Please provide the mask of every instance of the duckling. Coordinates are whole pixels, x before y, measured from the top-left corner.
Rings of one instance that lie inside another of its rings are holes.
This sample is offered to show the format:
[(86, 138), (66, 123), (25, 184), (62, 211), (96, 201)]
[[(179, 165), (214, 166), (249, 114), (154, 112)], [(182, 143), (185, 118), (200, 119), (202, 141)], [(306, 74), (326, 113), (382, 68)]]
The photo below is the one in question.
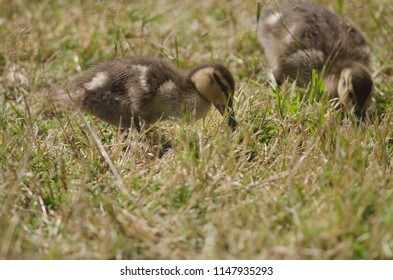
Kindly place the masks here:
[(351, 21), (335, 14), (317, 5), (308, 3), (287, 3), (277, 7), (277, 10), (270, 9), (261, 16), (258, 38), (271, 64), (273, 75), (279, 84), (289, 77), (296, 80), (299, 85), (306, 86), (311, 82), (311, 73), (313, 69), (324, 74), (325, 90), (338, 98), (343, 107), (355, 112), (358, 117), (364, 117), (372, 98), (373, 80), (369, 72), (370, 54), (365, 36), (361, 32)]
[(162, 119), (179, 118), (186, 112), (194, 119), (198, 119), (206, 115), (212, 103), (223, 116), (228, 114), (228, 124), (234, 131), (236, 123), (233, 107), (233, 98), (235, 87), (234, 79), (230, 71), (221, 64), (212, 62), (200, 66), (187, 72), (182, 72), (172, 67), (162, 60), (150, 58), (136, 57), (116, 59), (100, 64), (88, 70), (70, 82), (66, 89), (50, 96), (56, 102), (61, 102), (69, 99), (81, 109), (96, 116), (109, 124), (126, 128), (133, 126), (138, 130)]

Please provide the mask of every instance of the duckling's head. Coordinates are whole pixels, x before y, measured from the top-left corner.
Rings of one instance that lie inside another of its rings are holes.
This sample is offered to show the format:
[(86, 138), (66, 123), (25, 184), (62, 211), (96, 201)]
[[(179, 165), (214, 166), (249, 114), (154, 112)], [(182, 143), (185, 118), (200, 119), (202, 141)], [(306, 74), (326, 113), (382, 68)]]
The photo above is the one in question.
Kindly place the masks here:
[(372, 95), (373, 85), (373, 81), (371, 76), (368, 70), (364, 66), (357, 63), (349, 63), (342, 68), (339, 81), (337, 90), (339, 97), (340, 101), (344, 107), (349, 108), (354, 108), (354, 112), (357, 117), (362, 118), (364, 117)]
[(236, 122), (233, 109), (233, 97), (235, 89), (235, 84), (234, 79), (230, 71), (223, 65), (216, 63), (210, 63), (197, 67), (190, 72), (189, 77), (197, 89), (206, 99), (212, 103), (223, 116), (228, 112), (228, 124), (234, 131), (236, 127)]

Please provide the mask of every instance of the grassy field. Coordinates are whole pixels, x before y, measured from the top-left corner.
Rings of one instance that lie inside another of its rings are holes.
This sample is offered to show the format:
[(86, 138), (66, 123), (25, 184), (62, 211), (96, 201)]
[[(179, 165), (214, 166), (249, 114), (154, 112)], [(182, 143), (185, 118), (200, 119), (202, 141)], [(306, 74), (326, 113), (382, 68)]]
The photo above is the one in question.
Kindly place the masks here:
[[(0, 259), (393, 259), (393, 28), (391, 0), (326, 0), (316, 1), (331, 10), (346, 15), (360, 26), (368, 38), (373, 52), (373, 74), (376, 83), (375, 116), (368, 124), (357, 125), (337, 111), (315, 85), (315, 95), (304, 95), (290, 83), (276, 93), (269, 87), (267, 76), (269, 67), (256, 37), (257, 1), (169, 1), (49, 1), (0, 0)], [(237, 84), (235, 108), (240, 127), (232, 134), (217, 112), (212, 110), (206, 118), (194, 124), (179, 122), (163, 122), (157, 126), (157, 133), (172, 143), (172, 148), (162, 156), (157, 156), (157, 149), (134, 130), (122, 138), (121, 132), (91, 116), (57, 111), (39, 95), (44, 88), (60, 86), (90, 66), (108, 59), (123, 56), (143, 56), (160, 57), (181, 68), (189, 68), (211, 60), (221, 61), (232, 70)]]

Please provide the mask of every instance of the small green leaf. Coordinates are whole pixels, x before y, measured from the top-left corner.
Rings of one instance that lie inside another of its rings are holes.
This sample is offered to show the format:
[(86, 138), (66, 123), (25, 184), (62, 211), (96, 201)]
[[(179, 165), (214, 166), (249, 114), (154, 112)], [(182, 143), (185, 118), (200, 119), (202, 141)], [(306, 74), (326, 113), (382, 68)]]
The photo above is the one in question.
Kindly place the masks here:
[(0, 74), (1, 76), (4, 72), (4, 69), (6, 64), (6, 60), (5, 56), (1, 53), (0, 54)]

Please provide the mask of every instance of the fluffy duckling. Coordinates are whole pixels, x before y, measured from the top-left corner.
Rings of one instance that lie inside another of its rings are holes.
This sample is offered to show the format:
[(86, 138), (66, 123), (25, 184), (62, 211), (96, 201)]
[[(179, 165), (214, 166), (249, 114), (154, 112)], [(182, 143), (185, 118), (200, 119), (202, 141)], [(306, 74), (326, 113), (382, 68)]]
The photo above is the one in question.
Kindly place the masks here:
[(79, 77), (70, 82), (65, 90), (51, 95), (54, 101), (65, 101), (70, 98), (81, 109), (94, 115), (110, 124), (124, 128), (135, 127), (139, 130), (162, 119), (179, 118), (183, 113), (190, 114), (193, 120), (205, 116), (213, 104), (222, 115), (228, 114), (228, 124), (234, 130), (236, 126), (236, 122), (233, 109), (233, 98), (235, 86), (234, 78), (228, 69), (219, 63), (209, 63), (198, 67), (186, 73), (181, 72), (159, 59), (145, 58), (120, 58), (100, 64), (88, 70)]
[(340, 17), (317, 5), (308, 3), (288, 3), (279, 6), (275, 9), (270, 9), (261, 16), (258, 38), (265, 51), (266, 55), (270, 61), (273, 73), (279, 84), (288, 77), (297, 80), (298, 84), (306, 86), (310, 83), (312, 68), (324, 74), (325, 86), (326, 90), (339, 97), (340, 103), (349, 110), (353, 110), (358, 117), (364, 117), (372, 96), (373, 81), (368, 69), (370, 61), (370, 54), (365, 37), (357, 27), (350, 21), (344, 18)]

